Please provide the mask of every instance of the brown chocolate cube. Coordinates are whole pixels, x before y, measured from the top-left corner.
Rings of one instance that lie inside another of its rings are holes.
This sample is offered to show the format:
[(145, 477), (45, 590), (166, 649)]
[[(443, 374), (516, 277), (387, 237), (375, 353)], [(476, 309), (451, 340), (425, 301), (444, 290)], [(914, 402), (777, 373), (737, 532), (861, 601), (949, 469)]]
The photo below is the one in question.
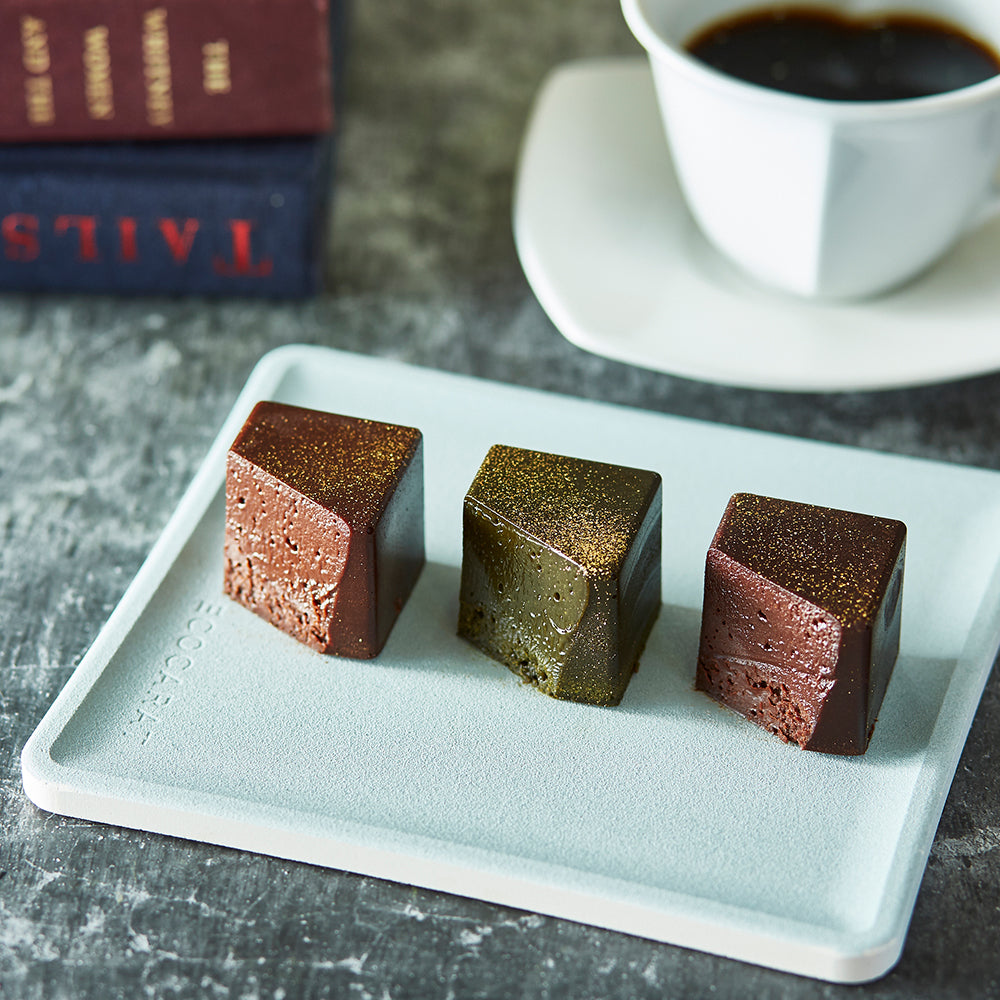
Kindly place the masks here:
[(807, 749), (846, 755), (865, 753), (898, 654), (906, 527), (900, 521), (750, 494), (736, 494), (730, 500), (707, 555), (701, 638), (695, 686), (776, 735)]
[(258, 403), (229, 450), (226, 472), (225, 593), (282, 630), (319, 651), (361, 659), (377, 655), (418, 578), (424, 559), (423, 465), (421, 432), (413, 428), (323, 412), (274, 402)]

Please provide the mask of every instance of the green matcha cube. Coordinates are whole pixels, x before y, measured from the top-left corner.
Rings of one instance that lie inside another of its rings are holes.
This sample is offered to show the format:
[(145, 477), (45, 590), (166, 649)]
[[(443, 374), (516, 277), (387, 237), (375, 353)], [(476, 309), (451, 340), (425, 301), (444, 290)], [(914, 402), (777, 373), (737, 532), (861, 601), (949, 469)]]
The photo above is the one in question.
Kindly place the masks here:
[(599, 705), (620, 703), (661, 605), (661, 478), (653, 472), (501, 445), (491, 447), (464, 500), (463, 553), (458, 634), (551, 697)]

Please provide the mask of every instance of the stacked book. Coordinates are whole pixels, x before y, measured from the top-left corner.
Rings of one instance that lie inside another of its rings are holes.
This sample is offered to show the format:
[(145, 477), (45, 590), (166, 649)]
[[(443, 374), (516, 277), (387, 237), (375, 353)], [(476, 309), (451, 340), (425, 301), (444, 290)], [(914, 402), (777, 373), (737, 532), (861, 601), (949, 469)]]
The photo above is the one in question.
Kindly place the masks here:
[(299, 297), (315, 293), (321, 285), (335, 128), (334, 95), (342, 48), (341, 0), (0, 0), (0, 289)]

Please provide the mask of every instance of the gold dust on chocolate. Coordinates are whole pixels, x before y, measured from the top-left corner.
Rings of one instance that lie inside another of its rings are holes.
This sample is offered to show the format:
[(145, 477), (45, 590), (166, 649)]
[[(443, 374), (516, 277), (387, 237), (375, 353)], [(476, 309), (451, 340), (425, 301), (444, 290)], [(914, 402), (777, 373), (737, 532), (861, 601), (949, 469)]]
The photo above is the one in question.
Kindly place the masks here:
[(569, 557), (591, 576), (607, 576), (614, 573), (621, 564), (640, 525), (644, 501), (650, 490), (651, 472), (497, 444), (489, 450), (470, 491), (477, 500), (545, 544)]
[(899, 651), (906, 529), (898, 520), (750, 494), (732, 496), (707, 554), (702, 622), (695, 686), (765, 730), (809, 750), (840, 755), (857, 755), (866, 752)]
[(226, 518), (224, 592), (270, 623), (321, 652), (356, 658), (374, 657), (381, 650), (418, 577), (424, 562), (422, 434), (412, 428), (265, 401), (256, 405), (227, 455)]
[(490, 449), (465, 498), (463, 521), (463, 554), (458, 634), (551, 697), (599, 705), (619, 704), (660, 607), (661, 487), (657, 473), (501, 445)]
[(393, 489), (401, 469), (409, 460), (420, 439), (420, 433), (414, 428), (288, 406), (271, 406), (260, 411), (260, 416), (234, 444), (233, 450), (297, 491), (328, 507), (349, 505), (354, 523), (368, 520), (382, 508), (386, 495)]
[(834, 614), (845, 628), (859, 622), (870, 621), (877, 612), (893, 562), (889, 557), (905, 528), (895, 520), (750, 494), (736, 494), (731, 501), (726, 522), (715, 545), (743, 565)]

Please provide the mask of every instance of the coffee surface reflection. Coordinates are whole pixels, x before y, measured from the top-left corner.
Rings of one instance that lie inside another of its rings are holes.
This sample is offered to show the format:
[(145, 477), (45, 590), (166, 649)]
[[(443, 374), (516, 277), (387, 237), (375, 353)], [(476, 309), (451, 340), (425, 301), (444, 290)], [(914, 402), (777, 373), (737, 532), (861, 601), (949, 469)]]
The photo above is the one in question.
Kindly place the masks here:
[(924, 97), (966, 87), (1000, 74), (1000, 57), (991, 47), (949, 22), (914, 13), (896, 13), (862, 17), (847, 16), (824, 8), (786, 7), (747, 11), (712, 23), (687, 42), (686, 48), (692, 55), (720, 71), (753, 84), (809, 97), (838, 101), (887, 101)]

